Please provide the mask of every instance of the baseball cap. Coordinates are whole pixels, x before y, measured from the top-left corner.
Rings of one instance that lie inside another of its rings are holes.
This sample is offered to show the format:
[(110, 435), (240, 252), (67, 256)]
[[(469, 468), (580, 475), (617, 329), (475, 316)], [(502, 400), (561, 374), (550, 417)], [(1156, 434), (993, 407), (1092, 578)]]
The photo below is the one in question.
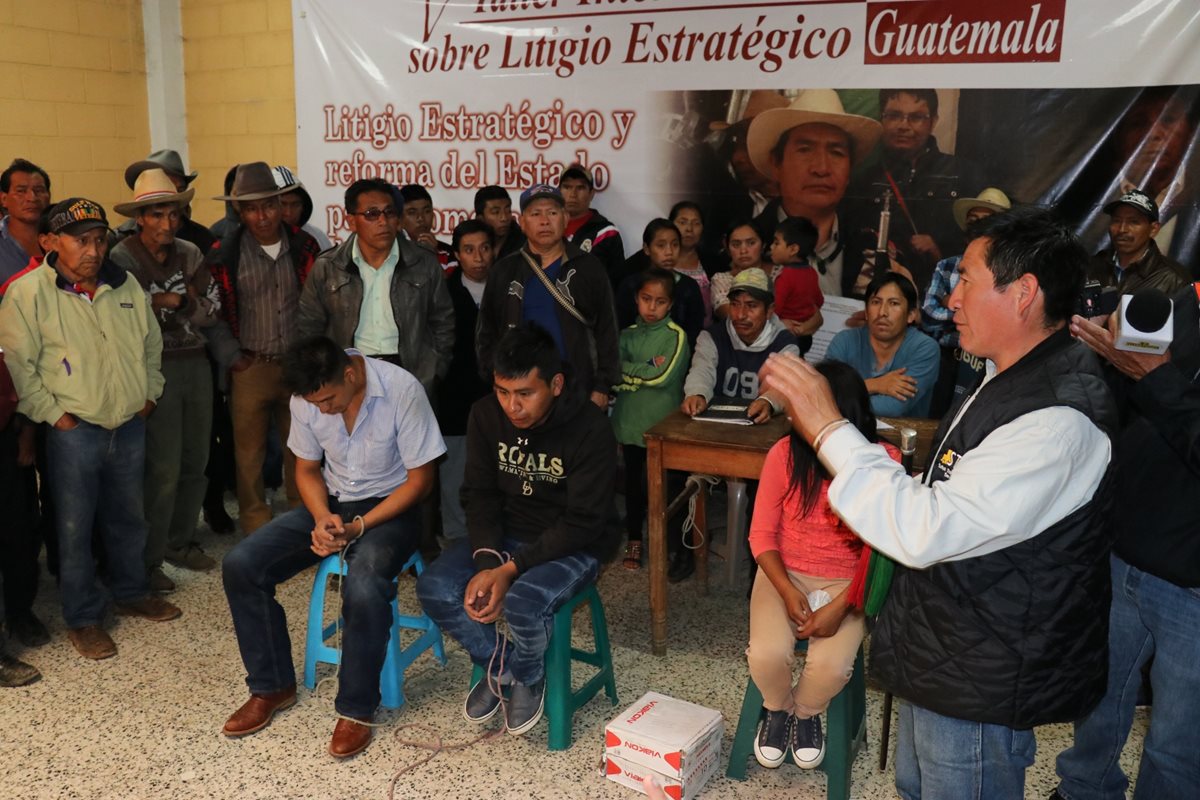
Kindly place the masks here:
[(579, 164), (572, 164), (563, 170), (560, 176), (559, 184), (566, 180), (580, 180), (585, 182), (590, 189), (594, 189), (594, 181), (591, 172)]
[(548, 199), (552, 200), (561, 206), (565, 206), (562, 195), (558, 188), (547, 184), (536, 184), (523, 191), (520, 198), (520, 208), (522, 212), (535, 200), (544, 199)]
[(50, 233), (61, 234), (78, 235), (92, 229), (109, 227), (105, 211), (98, 203), (84, 198), (75, 197), (61, 201), (53, 207), (50, 213), (49, 227)]
[(733, 278), (727, 296), (731, 298), (739, 292), (744, 292), (765, 303), (773, 303), (774, 297), (769, 278), (761, 268), (749, 268), (741, 271)]
[(1104, 206), (1103, 210), (1105, 214), (1111, 215), (1118, 205), (1125, 205), (1135, 208), (1148, 216), (1151, 222), (1159, 222), (1159, 209), (1156, 201), (1143, 191), (1135, 189), (1127, 192), (1116, 200)]

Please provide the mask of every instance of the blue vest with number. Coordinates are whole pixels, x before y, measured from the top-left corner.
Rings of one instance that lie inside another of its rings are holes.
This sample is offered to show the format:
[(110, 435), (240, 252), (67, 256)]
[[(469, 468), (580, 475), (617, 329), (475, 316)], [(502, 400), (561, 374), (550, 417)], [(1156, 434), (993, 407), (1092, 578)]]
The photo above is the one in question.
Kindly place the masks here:
[(753, 400), (760, 395), (758, 374), (770, 354), (779, 352), (790, 345), (797, 346), (796, 337), (785, 329), (780, 329), (769, 345), (760, 351), (735, 349), (729, 334), (727, 322), (719, 322), (710, 327), (708, 331), (714, 342), (718, 355), (716, 384), (714, 388), (714, 401), (721, 398), (747, 400)]

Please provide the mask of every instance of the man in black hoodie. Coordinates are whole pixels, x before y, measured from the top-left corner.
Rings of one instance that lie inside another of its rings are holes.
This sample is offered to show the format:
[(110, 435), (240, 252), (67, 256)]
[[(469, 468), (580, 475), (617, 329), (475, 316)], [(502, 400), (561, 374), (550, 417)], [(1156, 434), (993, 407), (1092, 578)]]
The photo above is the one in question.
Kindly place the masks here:
[(294, 172), (286, 166), (279, 165), (272, 168), (272, 173), (279, 188), (286, 190), (279, 198), (282, 219), (285, 224), (302, 229), (314, 238), (322, 252), (332, 247), (332, 242), (321, 228), (310, 222), (314, 209), (314, 204), (310, 194)]
[(566, 229), (566, 241), (570, 242), (583, 251), (594, 255), (604, 266), (614, 290), (624, 276), (626, 255), (621, 234), (611, 221), (590, 205), (596, 193), (592, 172), (578, 164), (573, 164), (564, 170), (560, 176), (559, 187), (569, 219)]
[[(418, 580), (417, 595), (427, 613), (468, 651), (474, 663), (489, 672), (467, 695), (463, 715), (471, 722), (484, 722), (498, 710), (501, 701), (491, 687), (498, 683), (512, 687), (505, 709), (507, 731), (519, 736), (540, 721), (544, 697), (544, 660), (554, 611), (597, 577), (600, 561), (613, 557), (621, 539), (614, 512), (616, 442), (606, 415), (566, 380), (563, 363), (552, 337), (535, 324), (525, 323), (505, 333), (494, 353), (494, 396), (483, 397), (472, 407), (467, 430), (467, 462), (462, 494), (467, 516), (468, 537), (450, 546)], [(502, 645), (493, 624), (503, 614), (510, 630)]]

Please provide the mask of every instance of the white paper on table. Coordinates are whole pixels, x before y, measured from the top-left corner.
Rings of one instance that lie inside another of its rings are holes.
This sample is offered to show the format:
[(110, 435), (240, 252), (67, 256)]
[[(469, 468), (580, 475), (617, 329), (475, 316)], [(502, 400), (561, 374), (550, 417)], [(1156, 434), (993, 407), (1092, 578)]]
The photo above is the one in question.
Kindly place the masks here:
[(823, 360), (830, 343), (835, 335), (846, 328), (846, 322), (853, 315), (865, 309), (865, 302), (857, 299), (833, 296), (825, 296), (821, 311), (823, 319), (822, 325), (813, 335), (812, 345), (804, 359), (811, 363), (816, 363)]
[(876, 427), (877, 431), (882, 431), (895, 430), (894, 426), (881, 419), (877, 418), (876, 423)]

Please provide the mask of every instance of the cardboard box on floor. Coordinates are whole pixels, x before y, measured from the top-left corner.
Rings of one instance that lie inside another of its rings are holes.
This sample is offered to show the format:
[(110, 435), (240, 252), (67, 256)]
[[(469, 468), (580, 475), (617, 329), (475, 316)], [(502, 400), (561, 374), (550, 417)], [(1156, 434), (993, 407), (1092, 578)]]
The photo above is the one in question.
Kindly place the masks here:
[(714, 710), (650, 691), (609, 723), (605, 730), (605, 775), (611, 780), (643, 792), (641, 780), (649, 771), (658, 777), (669, 797), (685, 800), (693, 799), (717, 770), (724, 728), (721, 714)]

